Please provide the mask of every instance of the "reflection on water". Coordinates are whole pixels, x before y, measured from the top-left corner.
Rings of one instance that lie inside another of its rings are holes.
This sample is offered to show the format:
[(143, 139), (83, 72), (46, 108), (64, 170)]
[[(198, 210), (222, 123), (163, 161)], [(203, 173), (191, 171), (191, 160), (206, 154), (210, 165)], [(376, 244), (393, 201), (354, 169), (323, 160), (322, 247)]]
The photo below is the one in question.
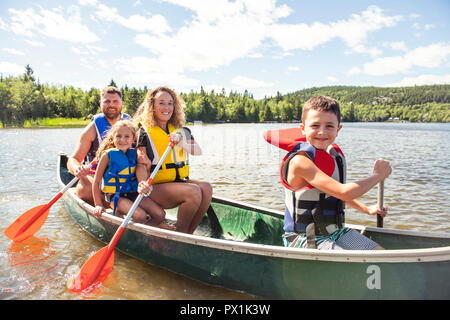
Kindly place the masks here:
[(20, 243), (11, 242), (6, 254), (10, 273), (8, 279), (2, 285), (3, 292), (7, 298), (20, 298), (17, 292), (31, 294), (37, 291), (41, 291), (41, 298), (45, 298), (46, 294), (51, 288), (53, 281), (57, 276), (58, 262), (55, 258), (55, 250), (50, 245), (50, 240), (46, 238), (40, 239), (35, 237), (31, 237)]
[[(45, 223), (36, 236), (19, 244), (12, 243), (2, 234), (8, 225), (28, 209), (47, 202), (58, 192), (56, 178), (56, 161), (58, 151), (71, 153), (82, 129), (0, 130), (0, 144), (4, 147), (0, 157), (0, 204), (2, 208), (2, 218), (0, 222), (0, 282), (0, 299), (251, 299), (252, 297), (222, 288), (212, 287), (147, 264), (116, 251), (114, 268), (101, 288), (88, 294), (73, 294), (66, 288), (88, 257), (101, 249), (105, 245), (90, 237), (75, 224), (64, 208), (61, 200), (54, 204)], [(347, 180), (354, 181), (366, 177), (371, 173), (374, 161), (380, 157), (390, 160), (393, 167), (393, 174), (385, 183), (385, 204), (389, 206), (389, 215), (384, 222), (385, 227), (427, 231), (450, 232), (449, 204), (450, 184), (450, 124), (344, 123), (337, 140), (346, 155), (349, 167)], [(286, 153), (266, 143), (261, 134), (269, 129), (285, 128), (295, 126), (291, 124), (220, 124), (216, 125), (193, 125), (191, 129), (195, 138), (203, 148), (203, 156), (189, 158), (192, 178), (211, 182), (216, 195), (274, 209), (283, 210), (283, 194), (279, 179), (279, 163)], [(376, 219), (348, 208), (347, 222), (375, 226)], [(376, 187), (361, 198), (361, 202), (369, 205), (376, 204)]]

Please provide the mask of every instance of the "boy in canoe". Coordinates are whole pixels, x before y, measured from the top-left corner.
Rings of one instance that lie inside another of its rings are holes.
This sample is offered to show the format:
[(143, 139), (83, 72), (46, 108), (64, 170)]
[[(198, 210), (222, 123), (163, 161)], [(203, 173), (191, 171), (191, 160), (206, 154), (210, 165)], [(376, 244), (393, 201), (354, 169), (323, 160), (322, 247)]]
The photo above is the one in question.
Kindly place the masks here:
[(375, 242), (356, 231), (344, 226), (344, 209), (346, 205), (371, 215), (379, 214), (384, 217), (387, 213), (387, 208), (367, 207), (356, 199), (367, 192), (378, 183), (388, 177), (392, 170), (388, 160), (380, 159), (376, 160), (372, 175), (365, 179), (352, 183), (346, 183), (346, 164), (344, 155), (340, 148), (333, 143), (342, 127), (340, 110), (338, 102), (334, 99), (324, 96), (317, 96), (309, 99), (303, 107), (301, 129), (306, 141), (299, 141), (286, 156), (281, 165), (281, 181), (285, 191), (285, 202), (286, 208), (283, 241), (285, 246), (324, 249), (346, 249), (361, 250), (384, 249)]

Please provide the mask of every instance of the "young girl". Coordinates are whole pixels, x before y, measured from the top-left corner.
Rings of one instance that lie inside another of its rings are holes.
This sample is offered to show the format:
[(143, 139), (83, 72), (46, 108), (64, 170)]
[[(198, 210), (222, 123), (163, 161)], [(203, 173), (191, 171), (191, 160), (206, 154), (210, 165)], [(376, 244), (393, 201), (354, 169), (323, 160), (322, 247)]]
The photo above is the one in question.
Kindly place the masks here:
[[(121, 214), (127, 214), (140, 192), (148, 195), (152, 191), (152, 186), (148, 185), (146, 181), (141, 181), (139, 184), (135, 174), (137, 163), (137, 156), (136, 149), (131, 148), (136, 136), (136, 130), (132, 122), (128, 120), (121, 120), (114, 124), (109, 131), (107, 137), (102, 143), (97, 151), (98, 165), (94, 178), (93, 187), (93, 196), (95, 205), (94, 214), (100, 217), (105, 210), (102, 200), (103, 193), (105, 193), (106, 200), (111, 203), (114, 213), (117, 211)], [(145, 197), (141, 201), (139, 206), (133, 214), (134, 221), (160, 227), (166, 229), (175, 230), (175, 227), (170, 226), (164, 221), (165, 217), (165, 211), (149, 198)]]

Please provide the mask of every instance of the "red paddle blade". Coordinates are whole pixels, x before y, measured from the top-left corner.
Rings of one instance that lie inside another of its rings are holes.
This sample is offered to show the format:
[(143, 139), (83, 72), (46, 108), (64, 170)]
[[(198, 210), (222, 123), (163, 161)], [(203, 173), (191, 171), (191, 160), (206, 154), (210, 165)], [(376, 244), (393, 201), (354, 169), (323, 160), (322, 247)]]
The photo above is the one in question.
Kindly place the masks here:
[(302, 133), (300, 127), (296, 127), (292, 128), (273, 130), (269, 130), (264, 133), (263, 136), (266, 141), (271, 144), (287, 151), (291, 151), (296, 144), (300, 141), (306, 141), (305, 137)]
[(33, 235), (39, 230), (44, 223), (47, 217), (49, 212), (50, 207), (49, 203), (32, 208), (24, 213), (11, 224), (5, 231), (5, 235), (12, 240), (16, 242), (22, 241)]
[(87, 260), (81, 269), (79, 273), (72, 283), (69, 287), (69, 290), (75, 292), (80, 292), (93, 285), (94, 284), (103, 282), (106, 278), (113, 268), (114, 262), (114, 251), (111, 251), (108, 258), (108, 246), (106, 246), (91, 257)]

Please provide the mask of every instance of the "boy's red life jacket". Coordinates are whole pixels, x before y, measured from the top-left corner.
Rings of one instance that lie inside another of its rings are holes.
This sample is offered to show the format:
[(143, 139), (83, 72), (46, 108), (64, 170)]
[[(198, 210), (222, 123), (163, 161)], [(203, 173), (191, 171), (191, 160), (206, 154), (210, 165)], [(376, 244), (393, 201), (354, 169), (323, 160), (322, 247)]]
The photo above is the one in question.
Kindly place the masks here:
[(264, 138), (270, 143), (289, 152), (284, 158), (280, 167), (280, 179), (285, 191), (285, 223), (284, 230), (288, 232), (307, 233), (308, 238), (314, 237), (315, 234), (326, 235), (330, 234), (343, 226), (345, 220), (344, 213), (345, 202), (325, 193), (315, 188), (309, 184), (295, 190), (291, 188), (287, 182), (287, 173), (290, 160), (299, 152), (304, 151), (314, 164), (327, 175), (340, 182), (345, 184), (346, 174), (346, 164), (344, 154), (336, 144), (330, 145), (326, 151), (318, 149), (306, 142), (305, 138), (301, 133), (301, 128), (293, 128), (278, 130), (269, 130), (264, 134)]

